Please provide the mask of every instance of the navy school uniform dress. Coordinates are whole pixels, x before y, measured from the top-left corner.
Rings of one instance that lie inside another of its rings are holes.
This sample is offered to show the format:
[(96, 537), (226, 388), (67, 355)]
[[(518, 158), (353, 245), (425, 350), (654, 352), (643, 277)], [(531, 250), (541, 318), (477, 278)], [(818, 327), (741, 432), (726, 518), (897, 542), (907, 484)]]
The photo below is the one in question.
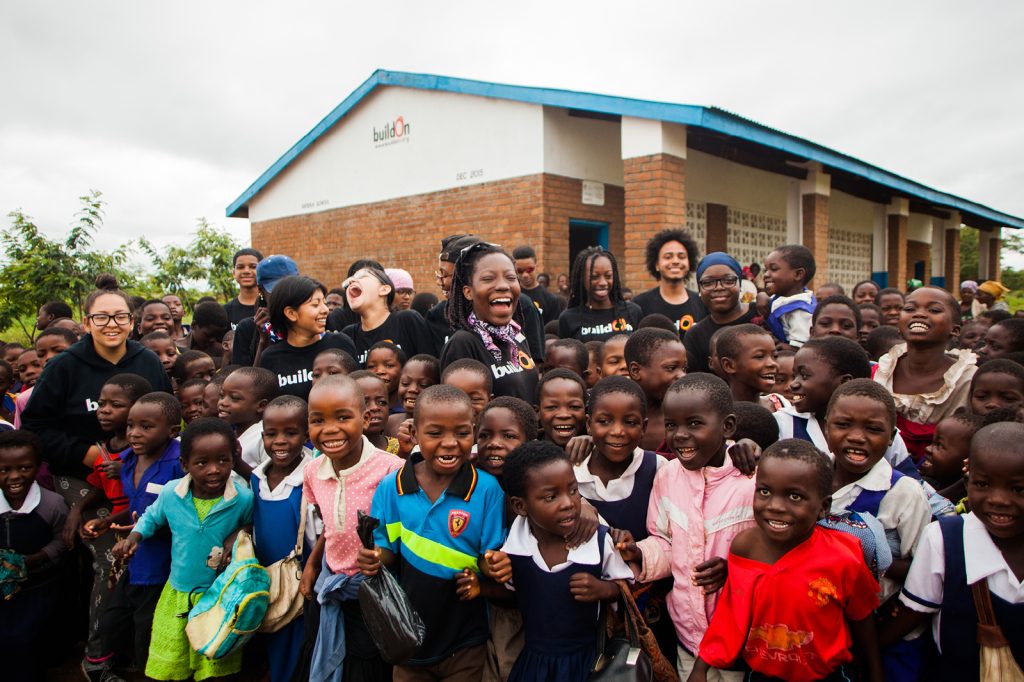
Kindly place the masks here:
[[(311, 453), (306, 449), (300, 464), (270, 492), (265, 473), (271, 462), (267, 460), (254, 470), (251, 479), (254, 496), (253, 519), (253, 531), (256, 557), (261, 565), (266, 566), (286, 557), (294, 549), (300, 521), (304, 466), (313, 459)], [(262, 635), (260, 639), (265, 647), (269, 661), (272, 682), (285, 682), (291, 678), (299, 659), (304, 636), (303, 619), (298, 618), (276, 632)], [(303, 552), (303, 564), (308, 557), (310, 548), (308, 539), (313, 527), (307, 518), (307, 529)]]
[(637, 541), (644, 539), (648, 536), (647, 527), (647, 512), (654, 479), (658, 469), (658, 455), (652, 451), (643, 451), (641, 464), (634, 475), (632, 492), (625, 499), (610, 501), (587, 497), (587, 501), (594, 507), (610, 527), (629, 531)]
[(588, 680), (596, 658), (597, 630), (600, 608), (598, 602), (586, 603), (574, 600), (569, 586), (572, 576), (579, 573), (587, 573), (599, 579), (631, 578), (631, 572), (611, 546), (607, 526), (600, 526), (595, 536), (581, 547), (571, 550), (567, 562), (553, 571), (543, 569), (537, 562), (543, 562), (526, 518), (518, 517), (514, 522), (503, 550), (509, 554), (513, 571), (513, 583), (519, 608), (523, 618), (525, 637), (525, 646), (516, 661), (509, 677), (510, 682), (545, 680), (568, 682)]

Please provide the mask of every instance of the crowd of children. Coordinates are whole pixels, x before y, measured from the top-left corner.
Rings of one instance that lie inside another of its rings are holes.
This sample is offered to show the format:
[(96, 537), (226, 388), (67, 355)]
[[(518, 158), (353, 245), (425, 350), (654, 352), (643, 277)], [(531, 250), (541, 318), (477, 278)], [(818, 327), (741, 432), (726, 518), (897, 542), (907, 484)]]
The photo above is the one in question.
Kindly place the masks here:
[[(74, 654), (85, 679), (106, 682), (129, 679), (378, 680), (589, 680), (603, 667), (648, 661), (657, 680), (1022, 680), (1024, 592), (1024, 320), (1005, 309), (999, 284), (965, 282), (961, 301), (937, 286), (900, 290), (862, 281), (847, 295), (837, 283), (809, 289), (817, 265), (805, 246), (780, 245), (765, 258), (762, 283), (727, 253), (700, 254), (688, 232), (670, 228), (652, 238), (645, 256), (658, 285), (629, 301), (613, 253), (598, 247), (581, 250), (559, 291), (547, 291), (532, 247), (506, 249), (469, 234), (443, 239), (436, 275), (442, 297), (420, 298), (408, 273), (368, 259), (353, 263), (338, 290), (302, 275), (293, 259), (243, 248), (233, 259), (239, 295), (226, 305), (196, 301), (189, 326), (179, 296), (136, 300), (105, 275), (85, 302), (80, 326), (62, 301), (40, 306), (34, 345), (0, 344), (0, 647), (6, 680), (36, 680)], [(262, 567), (294, 559), (304, 610), (223, 657), (198, 654), (186, 631), (190, 613), (249, 536)], [(391, 573), (424, 627), (416, 650), (396, 661), (367, 623), (359, 596), (367, 579)], [(630, 621), (641, 632), (625, 662), (609, 658), (609, 642)], [(364, 512), (378, 521), (371, 540), (358, 532)]]

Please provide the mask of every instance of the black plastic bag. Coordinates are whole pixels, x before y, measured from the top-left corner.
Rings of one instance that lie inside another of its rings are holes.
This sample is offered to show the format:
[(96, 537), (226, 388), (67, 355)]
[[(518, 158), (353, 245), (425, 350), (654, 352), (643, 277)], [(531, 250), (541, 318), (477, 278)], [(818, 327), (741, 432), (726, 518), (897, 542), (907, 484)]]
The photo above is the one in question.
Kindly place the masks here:
[[(387, 569), (382, 567), (378, 574), (365, 579), (360, 586), (358, 596), (364, 622), (382, 657), (388, 663), (399, 665), (406, 663), (422, 644), (425, 636), (425, 626), (396, 579)], [(367, 514), (362, 510), (357, 510), (357, 533), (364, 547), (374, 549), (373, 532), (380, 524), (379, 520)]]

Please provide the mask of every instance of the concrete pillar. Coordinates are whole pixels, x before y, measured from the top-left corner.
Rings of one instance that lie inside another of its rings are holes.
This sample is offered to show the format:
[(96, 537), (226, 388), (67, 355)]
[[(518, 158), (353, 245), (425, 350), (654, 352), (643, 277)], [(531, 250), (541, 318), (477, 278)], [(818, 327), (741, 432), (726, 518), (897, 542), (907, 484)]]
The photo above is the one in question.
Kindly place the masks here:
[(792, 244), (801, 242), (802, 225), (801, 224), (802, 207), (801, 192), (801, 181), (795, 180), (790, 180), (787, 197), (787, 232), (786, 243)]
[(989, 279), (998, 280), (1001, 278), (1001, 228), (996, 228), (992, 233), (989, 242)]
[(930, 279), (928, 283), (940, 287), (945, 287), (946, 278), (948, 274), (945, 270), (945, 255), (944, 222), (938, 218), (932, 218), (931, 225), (931, 248)]
[(888, 243), (887, 232), (887, 206), (875, 203), (874, 219), (873, 223), (871, 279), (882, 288), (888, 287), (887, 247)]
[(685, 227), (685, 207), (686, 126), (653, 120), (623, 117), (621, 127), (624, 188), (625, 237), (624, 242), (623, 275), (626, 285), (639, 292), (654, 285), (654, 281), (646, 271), (644, 253), (646, 242), (657, 232), (668, 227)]
[(909, 216), (909, 200), (905, 198), (894, 198), (887, 208), (887, 256), (888, 286), (904, 290), (908, 278), (906, 262), (907, 258), (907, 232)]
[(1001, 230), (978, 230), (978, 257), (979, 261), (978, 270), (979, 281), (999, 279), (1001, 272), (1000, 262), (1001, 250)]
[(801, 182), (801, 243), (812, 251), (816, 264), (816, 275), (808, 285), (812, 291), (829, 280), (828, 267), (829, 212), (830, 182), (829, 176), (821, 170), (820, 164), (813, 164), (809, 167), (807, 178)]

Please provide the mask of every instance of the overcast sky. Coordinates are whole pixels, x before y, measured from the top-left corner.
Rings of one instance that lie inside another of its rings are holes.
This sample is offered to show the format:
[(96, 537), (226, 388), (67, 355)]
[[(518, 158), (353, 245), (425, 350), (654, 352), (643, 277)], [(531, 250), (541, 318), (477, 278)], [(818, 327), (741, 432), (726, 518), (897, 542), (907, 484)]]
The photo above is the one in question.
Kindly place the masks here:
[(157, 243), (186, 242), (201, 215), (249, 243), (249, 221), (225, 218), (225, 207), (274, 161), (377, 68), (419, 72), (721, 107), (846, 153), (902, 175), (1017, 216), (1024, 216), (1024, 85), (1023, 5), (1019, 3), (895, 2), (575, 2), (400, 2), (351, 3), (186, 1), (172, 3), (77, 1), (5, 2), (0, 7), (0, 210), (24, 209), (51, 235), (63, 235), (83, 193), (98, 188), (109, 203), (101, 246), (113, 246), (144, 234)]

